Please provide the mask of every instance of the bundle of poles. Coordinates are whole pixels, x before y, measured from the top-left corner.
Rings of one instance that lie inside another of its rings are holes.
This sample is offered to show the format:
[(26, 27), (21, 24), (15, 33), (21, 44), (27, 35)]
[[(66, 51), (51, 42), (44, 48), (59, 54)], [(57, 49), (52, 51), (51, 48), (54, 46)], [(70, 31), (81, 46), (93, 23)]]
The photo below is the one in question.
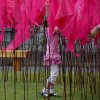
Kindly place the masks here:
[[(13, 9), (15, 14), (13, 17), (12, 13), (9, 13), (9, 9), (6, 12), (6, 6), (4, 12), (0, 9), (0, 29), (1, 27), (0, 34), (0, 90), (0, 99), (7, 100), (11, 99), (12, 100), (19, 100), (18, 95), (20, 98), (20, 100), (41, 100), (39, 93), (42, 86), (46, 86), (47, 79), (50, 73), (50, 64), (48, 68), (44, 64), (43, 58), (46, 53), (47, 45), (48, 41), (47, 36), (47, 30), (50, 26), (50, 36), (54, 35), (52, 29), (54, 30), (53, 24), (57, 24), (59, 28), (64, 29), (61, 27), (66, 24), (65, 27), (68, 32), (68, 34), (59, 31), (59, 50), (62, 62), (59, 66), (59, 72), (58, 77), (56, 82), (57, 86), (56, 90), (60, 93), (61, 97), (56, 99), (63, 100), (100, 100), (100, 34), (100, 30), (99, 11), (95, 11), (93, 15), (91, 13), (89, 7), (93, 7), (97, 6), (99, 10), (99, 7), (95, 1), (95, 6), (90, 6), (91, 4), (89, 0), (79, 3), (80, 0), (78, 0), (77, 4), (75, 8), (74, 14), (68, 12), (67, 17), (59, 11), (63, 9), (64, 3), (60, 0), (59, 0), (61, 4), (58, 10), (56, 17), (54, 19), (49, 16), (49, 22), (48, 19), (48, 12), (49, 14), (47, 7), (44, 15), (44, 5), (37, 0), (38, 4), (34, 2), (32, 3), (27, 1), (22, 4), (21, 0), (15, 0), (14, 4), (17, 6)], [(10, 27), (12, 29), (8, 31), (12, 34), (10, 44), (6, 44), (6, 42), (2, 42), (3, 36), (6, 41), (8, 38), (5, 33), (5, 29)], [(83, 13), (86, 14), (86, 20), (79, 28), (79, 26), (82, 21), (82, 17), (84, 20), (85, 18), (79, 15)], [(88, 9), (85, 13), (85, 6), (83, 7), (84, 9), (80, 9), (83, 2), (87, 5), (88, 5)], [(43, 98), (41, 99), (55, 100), (49, 96), (48, 96), (48, 98)], [(9, 8), (9, 5), (2, 3), (3, 7), (5, 5)], [(35, 5), (32, 9), (33, 11), (32, 14), (30, 8)], [(68, 24), (66, 23), (66, 19), (70, 20)], [(51, 9), (51, 13), (55, 15), (52, 9)], [(37, 25), (41, 23), (42, 18), (42, 26)], [(30, 17), (33, 13), (34, 11), (34, 16)], [(95, 14), (98, 12), (98, 18)], [(21, 4), (20, 8), (17, 4)], [(51, 8), (55, 6), (51, 4)], [(8, 15), (3, 14), (7, 12)], [(68, 0), (63, 0), (66, 1), (66, 5)], [(80, 32), (81, 31), (84, 33), (80, 34)], [(12, 97), (8, 96), (12, 94)], [(44, 2), (46, 0), (43, 0), (43, 4)], [(88, 18), (90, 20), (87, 22)], [(74, 21), (77, 23), (75, 25)], [(33, 10), (36, 7), (36, 10)], [(42, 14), (42, 17), (39, 15)], [(62, 18), (60, 14), (63, 16)], [(25, 8), (29, 7), (28, 9)], [(63, 10), (66, 12), (68, 11)], [(76, 30), (75, 27), (77, 26)], [(51, 3), (52, 4), (56, 2)], [(88, 2), (89, 4), (86, 4)], [(16, 13), (17, 11), (18, 15)], [(52, 1), (54, 0), (49, 0)], [(93, 28), (92, 26), (93, 23)], [(83, 29), (84, 26), (84, 31)]]
[[(59, 79), (58, 77), (57, 82), (58, 86), (59, 84), (63, 86), (62, 88), (63, 94), (62, 92), (63, 100), (67, 100), (67, 98), (70, 98), (70, 100), (74, 100), (74, 96), (78, 93), (80, 93), (80, 99), (87, 100), (88, 100), (88, 92), (89, 92), (91, 96), (91, 100), (95, 100), (96, 95), (98, 99), (99, 100), (100, 98), (100, 94), (99, 96), (100, 88), (100, 49), (95, 46), (93, 41), (91, 39), (91, 42), (83, 46), (79, 45), (81, 44), (80, 41), (77, 41), (75, 45), (75, 53), (79, 55), (80, 56), (74, 56), (76, 55), (70, 52), (66, 53), (65, 52), (65, 47), (68, 41), (64, 38), (63, 38), (60, 33), (59, 38), (59, 43), (60, 53), (62, 61), (62, 63), (60, 66), (59, 75)], [(2, 52), (1, 62), (0, 81), (3, 81), (3, 87), (4, 91), (3, 92), (4, 100), (8, 100), (7, 97), (7, 84), (10, 82), (14, 83), (13, 84), (13, 88), (14, 100), (17, 100), (17, 86), (18, 82), (23, 83), (23, 96), (24, 100), (30, 100), (28, 96), (29, 96), (30, 91), (29, 86), (30, 83), (35, 83), (36, 93), (36, 100), (38, 100), (39, 99), (38, 94), (38, 85), (41, 83), (45, 84), (46, 82), (46, 78), (48, 77), (50, 70), (50, 68), (48, 67), (44, 67), (43, 64), (43, 55), (45, 54), (46, 42), (46, 37), (44, 33), (43, 34), (43, 35), (41, 43), (40, 42), (40, 37), (37, 35), (34, 39), (31, 37), (34, 41), (31, 42), (31, 48), (29, 51), (29, 52), (25, 58), (24, 55), (25, 54), (21, 54), (21, 53), (25, 51), (24, 49), (20, 50), (20, 57), (24, 57), (19, 59), (21, 60), (20, 65), (18, 65), (19, 69), (15, 69), (13, 65), (12, 66), (13, 59), (17, 57), (17, 56), (16, 52), (10, 52), (10, 55), (8, 59), (8, 54), (5, 54), (5, 59), (3, 55), (4, 53)], [(33, 31), (37, 32), (39, 28), (35, 28)], [(41, 52), (39, 51), (39, 47), (41, 44)], [(100, 45), (100, 41), (98, 41), (98, 45)], [(16, 64), (16, 60), (13, 61), (15, 61), (14, 63)], [(46, 27), (42, 28), (45, 29), (45, 28)], [(45, 30), (42, 31), (45, 32)], [(13, 57), (11, 56), (14, 55)], [(68, 94), (69, 92), (69, 96)]]

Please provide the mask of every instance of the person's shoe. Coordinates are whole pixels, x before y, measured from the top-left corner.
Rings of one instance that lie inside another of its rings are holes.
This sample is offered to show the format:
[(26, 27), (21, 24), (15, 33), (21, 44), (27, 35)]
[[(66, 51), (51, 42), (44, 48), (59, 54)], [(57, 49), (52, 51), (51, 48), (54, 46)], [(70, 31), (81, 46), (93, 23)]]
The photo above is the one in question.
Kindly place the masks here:
[(54, 96), (55, 97), (59, 96), (59, 95), (55, 93), (51, 93), (53, 94), (50, 94), (50, 96)]
[(48, 94), (42, 91), (40, 94), (40, 95), (44, 97), (48, 97)]
[(56, 97), (60, 96), (58, 94), (54, 93), (50, 94), (52, 93), (49, 94), (42, 91), (40, 94), (41, 96), (46, 97), (51, 96)]

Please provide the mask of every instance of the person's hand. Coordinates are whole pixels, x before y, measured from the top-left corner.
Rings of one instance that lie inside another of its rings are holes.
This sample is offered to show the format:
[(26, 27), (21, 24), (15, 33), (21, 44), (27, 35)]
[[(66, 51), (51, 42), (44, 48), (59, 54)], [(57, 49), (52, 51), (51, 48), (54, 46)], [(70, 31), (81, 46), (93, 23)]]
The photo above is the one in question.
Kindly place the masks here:
[(46, 10), (46, 14), (45, 17), (48, 18), (49, 12), (49, 0), (46, 0), (45, 5)]
[(49, 0), (46, 0), (45, 4), (47, 8), (49, 5)]
[(100, 24), (98, 25), (91, 30), (90, 36), (91, 38), (95, 38), (98, 33), (100, 33)]

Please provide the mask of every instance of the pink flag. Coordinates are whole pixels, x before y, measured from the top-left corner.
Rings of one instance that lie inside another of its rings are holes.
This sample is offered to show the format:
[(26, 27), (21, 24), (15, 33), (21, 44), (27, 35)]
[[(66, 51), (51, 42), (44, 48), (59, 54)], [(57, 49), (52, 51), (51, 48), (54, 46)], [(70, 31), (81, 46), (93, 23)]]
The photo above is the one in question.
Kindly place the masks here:
[(4, 36), (4, 30), (2, 28), (0, 31), (0, 45), (1, 47)]
[[(27, 40), (30, 38), (30, 26), (28, 22), (28, 20), (26, 14), (24, 2), (21, 6), (21, 11), (20, 9), (21, 13), (22, 14), (19, 13), (21, 17), (20, 20), (22, 21), (18, 21), (18, 22), (15, 27), (16, 31), (15, 35), (13, 39), (6, 49), (7, 50), (15, 50), (17, 48)], [(17, 16), (16, 19), (18, 18)]]
[(32, 5), (32, 10), (30, 18), (31, 16), (30, 20), (31, 18), (31, 23), (36, 25), (40, 25), (44, 22), (43, 21), (45, 14), (45, 1), (47, 0), (33, 0)]
[(17, 48), (23, 43), (30, 38), (30, 24), (31, 24), (35, 25), (33, 24), (39, 25), (37, 24), (42, 24), (43, 20), (43, 16), (45, 15), (45, 0), (39, 1), (41, 0), (27, 0), (23, 2), (20, 1), (22, 0), (15, 0), (14, 15), (15, 21), (18, 23), (15, 25), (16, 33), (13, 40), (12, 41), (7, 48), (7, 50), (11, 49), (13, 50)]
[(13, 12), (14, 4), (14, 0), (6, 0), (5, 7), (6, 5), (6, 10), (5, 14), (6, 12), (6, 17), (7, 23), (5, 24), (10, 25), (14, 23)]
[[(75, 43), (77, 39), (81, 39), (80, 40), (82, 43), (82, 45), (89, 41), (89, 38), (88, 38), (90, 31), (92, 28), (100, 23), (100, 17), (98, 16), (100, 13), (100, 11), (95, 8), (97, 8), (95, 0), (78, 0), (76, 5), (75, 8), (74, 14), (71, 18), (68, 24), (66, 24), (66, 27), (64, 31), (64, 35), (67, 39), (68, 37), (69, 42), (72, 41), (74, 42), (72, 43)], [(71, 36), (71, 40), (70, 38)]]
[(73, 15), (73, 10), (71, 5), (71, 1), (70, 3), (69, 0), (60, 0), (60, 3), (58, 8), (57, 13), (55, 17), (56, 23), (57, 23), (59, 28), (62, 30), (63, 30), (65, 26), (68, 22), (69, 18)]
[(5, 25), (6, 23), (6, 17), (5, 8), (6, 8), (5, 4), (5, 0), (0, 0), (0, 27)]
[[(26, 0), (25, 2), (26, 14), (27, 17), (30, 24), (31, 24), (30, 20), (31, 21), (30, 19), (32, 11), (32, 1), (34, 0)], [(35, 8), (34, 7), (34, 9), (35, 9)]]
[(70, 36), (69, 37), (69, 39), (68, 36), (68, 34), (65, 33), (68, 33), (64, 31), (66, 26), (69, 22), (69, 21), (73, 15), (74, 14), (74, 10), (76, 3), (77, 0), (73, 1), (74, 0), (51, 0), (50, 5), (50, 9), (48, 21), (49, 22), (50, 34), (52, 35), (53, 32), (56, 25), (58, 27), (62, 33), (63, 37), (64, 36), (70, 40), (71, 40), (72, 40), (72, 43), (71, 41), (69, 42), (69, 46), (67, 48), (67, 52), (68, 50), (74, 52), (74, 44), (73, 46), (74, 42), (73, 43), (74, 39), (73, 41)]
[(16, 49), (27, 40), (30, 38), (29, 31), (29, 27), (28, 26), (23, 29), (25, 29), (23, 33), (22, 28), (20, 24), (19, 23), (16, 27), (17, 32), (16, 33), (14, 38), (11, 42), (6, 49), (7, 50), (15, 50)]
[(57, 12), (60, 2), (60, 0), (50, 0), (49, 11), (48, 23), (49, 23), (50, 34), (52, 34), (54, 30), (55, 26), (57, 26), (55, 22), (55, 19)]
[(68, 23), (70, 18), (73, 14), (74, 13), (72, 1), (68, 0), (51, 0), (50, 5), (50, 9), (48, 21), (49, 21), (50, 33), (51, 35), (53, 31), (55, 26), (59, 26), (58, 27), (63, 34), (63, 31), (65, 27)]
[(13, 12), (13, 16), (16, 24), (17, 23), (21, 23), (21, 7), (23, 3), (22, 1), (24, 0), (14, 0), (14, 5)]
[(4, 36), (4, 30), (6, 22), (5, 17), (5, 11), (4, 13), (5, 7), (5, 0), (0, 0), (0, 46), (1, 46)]

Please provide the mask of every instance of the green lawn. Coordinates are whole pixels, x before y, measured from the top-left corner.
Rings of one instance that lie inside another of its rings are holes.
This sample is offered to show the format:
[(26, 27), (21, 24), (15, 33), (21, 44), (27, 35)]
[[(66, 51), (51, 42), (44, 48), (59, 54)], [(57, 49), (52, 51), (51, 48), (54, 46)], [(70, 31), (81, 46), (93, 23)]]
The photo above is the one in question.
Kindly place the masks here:
[[(33, 81), (28, 80), (28, 82), (24, 82), (20, 81), (20, 76), (18, 72), (18, 79), (15, 83), (12, 76), (12, 80), (11, 78), (11, 74), (9, 72), (8, 79), (8, 80), (4, 82), (4, 80), (2, 80), (2, 73), (0, 73), (0, 100), (49, 100), (48, 98), (45, 99), (39, 95), (40, 92), (44, 85), (44, 83), (42, 82), (37, 82), (33, 80)], [(84, 87), (81, 88), (81, 85), (80, 88), (76, 85), (74, 85), (74, 80), (72, 83), (72, 88), (73, 94), (72, 92), (73, 96), (72, 95), (73, 99), (70, 99), (70, 84), (68, 80), (68, 75), (66, 75), (66, 94), (67, 98), (66, 100), (95, 100), (99, 100), (99, 93), (100, 93), (98, 88), (97, 86), (99, 85), (96, 86), (96, 92), (94, 92), (94, 89), (93, 91), (93, 96), (92, 98), (92, 93), (89, 91), (91, 91), (90, 88), (90, 84), (88, 83), (86, 83), (88, 84), (84, 83)], [(58, 78), (56, 85), (55, 90), (56, 94), (57, 93), (61, 96), (59, 97), (51, 97), (50, 100), (61, 100), (65, 100), (64, 98), (64, 86), (63, 82), (60, 83)], [(93, 88), (92, 88), (93, 90), (95, 87)]]

